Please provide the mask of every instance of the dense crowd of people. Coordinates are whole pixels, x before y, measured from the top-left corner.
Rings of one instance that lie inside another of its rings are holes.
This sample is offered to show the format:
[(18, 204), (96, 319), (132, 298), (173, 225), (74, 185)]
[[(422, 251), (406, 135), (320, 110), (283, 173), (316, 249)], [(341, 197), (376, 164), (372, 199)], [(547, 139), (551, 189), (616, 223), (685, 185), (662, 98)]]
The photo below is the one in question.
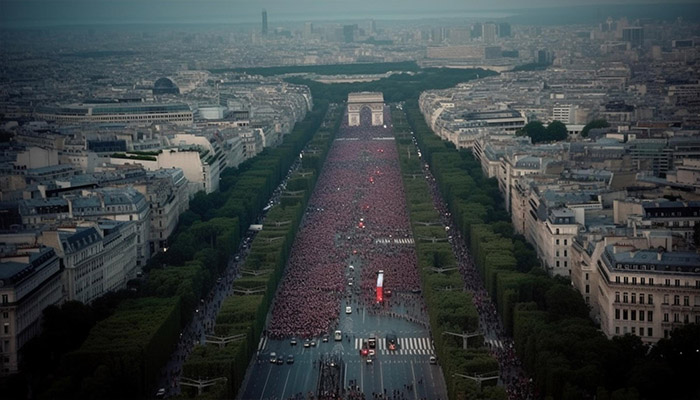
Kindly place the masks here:
[[(398, 162), (398, 155), (389, 130), (384, 126), (368, 126), (349, 128), (345, 125), (332, 145), (294, 243), (284, 277), (274, 301), (267, 333), (272, 339), (296, 336), (308, 338), (330, 333), (337, 326), (341, 302), (375, 313), (384, 312), (390, 308), (386, 305), (378, 305), (376, 301), (377, 272), (384, 270), (384, 289), (391, 293), (417, 291), (420, 287), (415, 251), (412, 245), (394, 243), (393, 239), (410, 238), (410, 226)], [(349, 266), (357, 264), (360, 281), (350, 287), (348, 275), (352, 272)], [(407, 319), (419, 318), (406, 315)]]

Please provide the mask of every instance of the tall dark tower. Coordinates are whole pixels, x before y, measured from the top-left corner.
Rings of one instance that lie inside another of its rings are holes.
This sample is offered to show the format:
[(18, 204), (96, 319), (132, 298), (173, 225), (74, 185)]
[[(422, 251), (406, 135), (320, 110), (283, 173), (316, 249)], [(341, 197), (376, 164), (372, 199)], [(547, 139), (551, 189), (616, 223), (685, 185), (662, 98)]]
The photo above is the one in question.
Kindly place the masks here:
[(262, 12), (262, 35), (267, 35), (268, 31), (268, 24), (267, 17), (267, 13), (265, 9), (263, 9)]

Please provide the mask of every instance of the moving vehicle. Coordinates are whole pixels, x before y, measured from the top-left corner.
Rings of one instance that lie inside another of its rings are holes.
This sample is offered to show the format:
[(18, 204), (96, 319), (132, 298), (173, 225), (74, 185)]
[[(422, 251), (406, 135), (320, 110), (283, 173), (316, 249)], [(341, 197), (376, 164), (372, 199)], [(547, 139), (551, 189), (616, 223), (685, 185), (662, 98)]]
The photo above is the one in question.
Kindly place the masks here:
[(388, 349), (391, 350), (396, 350), (398, 347), (398, 340), (396, 335), (392, 333), (386, 335), (386, 344)]
[(155, 396), (157, 399), (161, 399), (165, 398), (165, 392), (166, 394), (165, 388), (159, 388)]
[(275, 352), (271, 352), (270, 355), (270, 363), (276, 363), (277, 359), (277, 354)]
[(322, 339), (322, 342), (328, 342), (329, 340), (329, 335), (327, 334), (325, 334)]
[(292, 346), (296, 346), (297, 344), (297, 339), (293, 337), (292, 339), (291, 337), (290, 344)]
[(352, 313), (352, 309), (351, 306), (347, 306), (345, 310), (346, 315), (347, 314), (351, 314)]
[(430, 361), (429, 359), (430, 364), (435, 365), (437, 364), (437, 360), (436, 356), (430, 356)]
[(308, 339), (307, 338), (304, 342), (303, 346), (306, 348), (309, 348), (310, 346), (310, 340)]
[(290, 354), (289, 356), (288, 354), (287, 360), (287, 364), (293, 364), (294, 362), (294, 356)]
[(334, 333), (334, 340), (337, 341), (342, 341), (342, 334), (341, 330), (336, 330)]
[(282, 357), (281, 355), (277, 357), (276, 364), (278, 365), (282, 365), (284, 364), (284, 360), (283, 355)]
[(376, 348), (376, 343), (377, 343), (375, 334), (370, 334), (368, 341), (369, 348), (374, 349)]
[(382, 302), (384, 294), (383, 295), (384, 277), (384, 272), (383, 270), (379, 270), (377, 274), (376, 295), (376, 301), (378, 302)]
[(362, 343), (362, 345), (360, 351), (360, 355), (363, 356), (367, 356), (369, 352), (368, 344), (367, 342), (363, 340)]

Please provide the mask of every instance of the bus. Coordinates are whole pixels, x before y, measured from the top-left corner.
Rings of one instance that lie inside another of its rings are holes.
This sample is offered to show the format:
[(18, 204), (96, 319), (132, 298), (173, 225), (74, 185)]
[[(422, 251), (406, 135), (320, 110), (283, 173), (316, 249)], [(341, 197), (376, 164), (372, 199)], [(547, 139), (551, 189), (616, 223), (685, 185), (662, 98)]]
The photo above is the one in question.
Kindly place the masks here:
[(383, 280), (384, 274), (383, 270), (379, 270), (377, 274), (376, 298), (377, 302), (382, 302), (383, 300)]

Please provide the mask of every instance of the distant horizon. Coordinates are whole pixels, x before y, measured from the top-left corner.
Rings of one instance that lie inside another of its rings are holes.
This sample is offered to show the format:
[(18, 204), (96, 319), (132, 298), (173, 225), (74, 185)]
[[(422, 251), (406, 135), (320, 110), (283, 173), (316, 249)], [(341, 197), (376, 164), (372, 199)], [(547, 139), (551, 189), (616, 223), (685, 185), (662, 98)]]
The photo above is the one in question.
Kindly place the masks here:
[[(58, 28), (62, 27), (139, 25), (150, 24), (157, 26), (178, 25), (231, 25), (242, 26), (259, 24), (262, 9), (266, 8), (271, 29), (277, 25), (304, 22), (324, 22), (359, 21), (373, 19), (377, 21), (407, 21), (445, 19), (463, 19), (470, 20), (487, 19), (542, 20), (542, 24), (550, 25), (562, 18), (562, 23), (588, 23), (596, 17), (606, 18), (609, 13), (627, 12), (633, 15), (648, 13), (644, 18), (672, 18), (678, 16), (694, 19), (700, 19), (700, 5), (694, 2), (652, 3), (648, 2), (634, 3), (600, 4), (546, 5), (523, 7), (521, 3), (509, 8), (471, 9), (467, 7), (439, 9), (402, 8), (400, 12), (392, 13), (387, 9), (367, 9), (359, 6), (355, 11), (329, 11), (323, 7), (312, 10), (300, 9), (284, 10), (265, 3), (243, 4), (218, 0), (152, 0), (148, 2), (129, 0), (117, 1), (93, 0), (0, 0), (4, 12), (0, 16), (1, 29)], [(572, 8), (589, 12), (571, 15)], [(224, 9), (231, 7), (231, 17)], [(689, 8), (699, 11), (695, 13), (687, 12)], [(549, 20), (545, 14), (552, 13)]]

